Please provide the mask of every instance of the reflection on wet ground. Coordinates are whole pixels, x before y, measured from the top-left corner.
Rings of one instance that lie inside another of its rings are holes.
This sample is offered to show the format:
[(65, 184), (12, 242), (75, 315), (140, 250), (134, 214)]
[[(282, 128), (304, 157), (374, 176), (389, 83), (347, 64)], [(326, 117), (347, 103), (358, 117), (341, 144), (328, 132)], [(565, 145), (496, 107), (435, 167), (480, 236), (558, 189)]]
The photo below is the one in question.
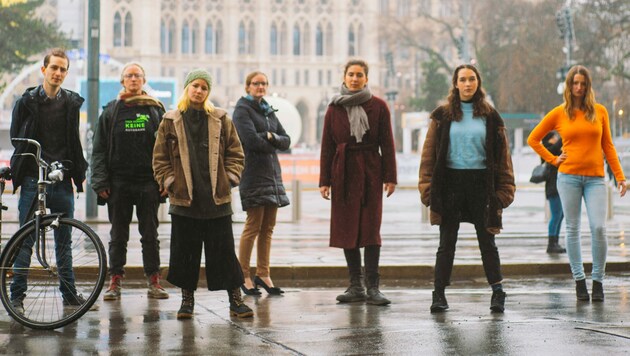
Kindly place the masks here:
[(495, 354), (555, 354), (559, 355), (618, 354), (630, 351), (630, 312), (628, 282), (630, 274), (609, 275), (605, 283), (606, 299), (604, 303), (577, 302), (574, 293), (574, 284), (568, 276), (510, 279), (505, 280), (505, 289), (508, 294), (505, 314), (491, 314), (489, 308), (491, 290), (480, 280), (454, 282), (446, 294), (451, 307), (447, 313), (429, 314), (431, 290), (427, 285), (420, 288), (405, 288), (385, 285), (382, 289), (393, 303), (385, 308), (362, 303), (336, 304), (335, 298), (344, 288), (308, 288), (284, 287), (287, 292), (284, 296), (245, 297), (245, 301), (254, 309), (256, 316), (252, 319), (242, 320), (230, 317), (225, 293), (200, 290), (196, 293), (195, 317), (191, 320), (179, 321), (174, 316), (180, 304), (179, 291), (170, 288), (171, 298), (167, 300), (149, 300), (143, 288), (123, 290), (123, 300), (111, 302), (99, 301), (100, 310), (88, 313), (76, 323), (56, 331), (36, 331), (23, 328), (4, 315), (0, 316), (0, 354), (35, 354), (58, 355), (100, 354), (161, 355), (231, 354), (284, 355), (409, 354), (454, 354), (458, 355)]

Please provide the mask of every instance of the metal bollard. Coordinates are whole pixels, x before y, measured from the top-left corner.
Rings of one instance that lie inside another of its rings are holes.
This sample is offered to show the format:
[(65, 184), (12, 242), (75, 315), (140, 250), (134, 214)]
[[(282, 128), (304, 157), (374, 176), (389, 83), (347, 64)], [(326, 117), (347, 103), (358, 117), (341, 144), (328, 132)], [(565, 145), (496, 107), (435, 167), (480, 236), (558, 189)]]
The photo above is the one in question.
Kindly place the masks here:
[(291, 185), (292, 187), (292, 203), (291, 201), (292, 209), (292, 222), (296, 222), (300, 221), (301, 217), (301, 182), (298, 180), (293, 180)]

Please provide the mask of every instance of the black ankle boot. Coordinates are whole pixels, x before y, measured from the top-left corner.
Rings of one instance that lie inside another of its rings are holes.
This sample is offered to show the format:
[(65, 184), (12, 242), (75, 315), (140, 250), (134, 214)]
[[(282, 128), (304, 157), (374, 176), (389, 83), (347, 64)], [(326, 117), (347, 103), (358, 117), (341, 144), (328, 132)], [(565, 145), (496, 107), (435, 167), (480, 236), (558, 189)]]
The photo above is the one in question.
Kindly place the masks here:
[(586, 284), (586, 279), (581, 279), (583, 280), (576, 280), (576, 294), (577, 300), (583, 301), (587, 301), (590, 299), (588, 291)]
[(194, 310), (194, 291), (190, 290), (182, 289), (182, 301), (181, 306), (177, 314), (177, 319), (188, 319), (192, 318)]
[(566, 249), (559, 245), (559, 237), (557, 236), (549, 236), (548, 240), (547, 253), (566, 253)]
[(227, 290), (230, 304), (230, 315), (235, 316), (240, 318), (244, 318), (253, 317), (254, 313), (251, 308), (250, 308), (243, 302), (241, 294), (240, 287), (238, 287), (231, 290)]
[(491, 299), (491, 304), (490, 308), (492, 312), (499, 313), (503, 313), (505, 309), (505, 304), (506, 294), (503, 290), (499, 290), (497, 291), (493, 291), (493, 293)]
[(435, 313), (442, 312), (446, 311), (449, 307), (449, 306), (446, 299), (444, 289), (437, 289), (432, 292), (432, 304), (430, 308), (431, 313)]
[(592, 292), (592, 301), (595, 302), (600, 302), (604, 301), (604, 294), (603, 287), (602, 283), (597, 281), (593, 281)]

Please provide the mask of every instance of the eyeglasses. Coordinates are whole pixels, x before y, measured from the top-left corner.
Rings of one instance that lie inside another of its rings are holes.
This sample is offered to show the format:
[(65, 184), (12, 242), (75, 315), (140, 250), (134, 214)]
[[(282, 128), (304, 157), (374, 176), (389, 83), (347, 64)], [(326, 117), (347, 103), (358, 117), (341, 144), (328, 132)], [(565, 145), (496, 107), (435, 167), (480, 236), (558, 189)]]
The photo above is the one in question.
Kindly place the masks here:
[(131, 73), (130, 74), (126, 74), (125, 73), (124, 78), (128, 79), (135, 78), (141, 79), (139, 78), (144, 78), (144, 75), (142, 74)]
[(268, 82), (251, 82), (251, 85), (256, 86), (267, 86), (268, 84)]

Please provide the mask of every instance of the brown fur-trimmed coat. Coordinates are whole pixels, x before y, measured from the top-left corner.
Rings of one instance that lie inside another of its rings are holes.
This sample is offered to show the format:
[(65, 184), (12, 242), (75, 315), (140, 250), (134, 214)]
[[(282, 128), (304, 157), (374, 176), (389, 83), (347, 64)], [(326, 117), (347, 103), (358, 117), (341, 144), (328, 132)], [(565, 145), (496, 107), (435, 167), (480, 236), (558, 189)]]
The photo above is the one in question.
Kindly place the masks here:
[[(514, 174), (505, 125), (497, 111), (493, 110), (486, 116), (486, 142), (487, 174), (485, 216), (486, 229), (493, 234), (498, 234), (502, 228), (502, 209), (506, 208), (513, 202), (515, 191)], [(430, 221), (432, 225), (440, 225), (441, 223), (444, 191), (449, 188), (443, 184), (446, 167), (446, 161), (449, 145), (449, 136), (451, 121), (447, 120), (447, 106), (440, 106), (431, 113), (429, 127), (421, 156), (418, 187), (423, 205), (430, 207)]]

